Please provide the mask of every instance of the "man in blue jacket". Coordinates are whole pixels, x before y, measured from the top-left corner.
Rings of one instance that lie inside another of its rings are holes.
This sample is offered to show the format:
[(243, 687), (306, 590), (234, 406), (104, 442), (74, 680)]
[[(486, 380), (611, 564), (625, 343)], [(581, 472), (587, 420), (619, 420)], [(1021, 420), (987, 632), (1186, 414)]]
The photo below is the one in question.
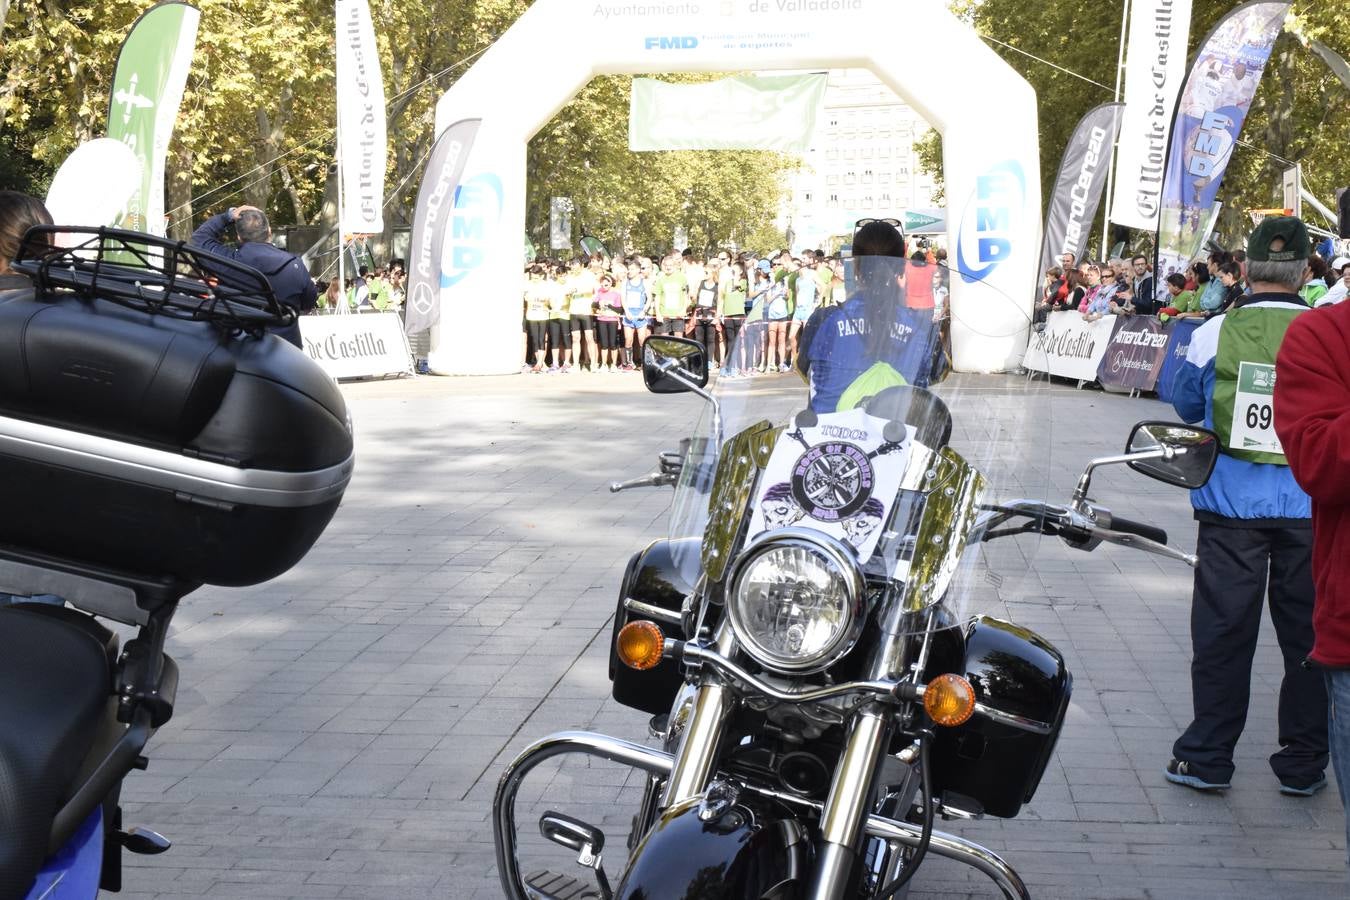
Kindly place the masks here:
[[(272, 234), (266, 215), (256, 207), (245, 206), (230, 209), (207, 220), (193, 234), (190, 243), (211, 253), (229, 258), (256, 269), (264, 275), (280, 303), (293, 309), (297, 315), (315, 308), (317, 301), (317, 290), (307, 270), (298, 257), (271, 244)], [(271, 332), (303, 349), (298, 321), (289, 326), (276, 328)], [(232, 223), (241, 246), (235, 248), (224, 244), (222, 239)]]
[(1285, 667), (1278, 708), (1278, 751), (1269, 758), (1283, 794), (1308, 797), (1327, 785), (1324, 771), (1328, 761), (1327, 698), (1322, 674), (1304, 666), (1313, 644), (1310, 498), (1296, 484), (1274, 428), (1275, 357), (1290, 321), (1309, 310), (1296, 292), (1302, 284), (1311, 247), (1306, 227), (1294, 216), (1263, 219), (1248, 241), (1250, 294), (1239, 298), (1231, 309), (1210, 319), (1196, 331), (1174, 386), (1173, 407), (1186, 422), (1202, 422), (1218, 434), (1221, 451), (1211, 480), (1190, 495), (1199, 527), (1191, 618), (1193, 720), (1174, 745), (1166, 780), (1205, 792), (1229, 788), (1234, 767), (1232, 754), (1246, 722), (1252, 665), (1266, 595)]

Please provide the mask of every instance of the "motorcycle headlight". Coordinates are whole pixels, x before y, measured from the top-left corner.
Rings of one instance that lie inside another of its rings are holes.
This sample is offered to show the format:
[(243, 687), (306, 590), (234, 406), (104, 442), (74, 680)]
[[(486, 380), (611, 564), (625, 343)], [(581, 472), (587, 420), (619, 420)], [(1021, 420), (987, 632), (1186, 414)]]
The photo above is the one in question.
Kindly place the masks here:
[(847, 549), (822, 535), (785, 528), (750, 546), (736, 563), (729, 584), (726, 607), (732, 625), (746, 652), (767, 669), (800, 675), (825, 668), (851, 647), (861, 629), (864, 582), (860, 567)]

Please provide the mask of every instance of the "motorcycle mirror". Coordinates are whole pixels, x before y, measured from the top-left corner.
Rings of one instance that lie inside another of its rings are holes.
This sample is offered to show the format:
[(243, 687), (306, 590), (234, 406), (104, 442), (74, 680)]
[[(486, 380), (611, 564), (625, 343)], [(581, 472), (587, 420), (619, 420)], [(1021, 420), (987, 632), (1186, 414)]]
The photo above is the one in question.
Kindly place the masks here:
[(1215, 466), (1219, 450), (1218, 437), (1214, 432), (1204, 428), (1163, 421), (1142, 421), (1134, 426), (1127, 441), (1126, 455), (1148, 454), (1145, 458), (1128, 459), (1127, 463), (1131, 469), (1153, 478), (1175, 486), (1193, 489), (1201, 487), (1209, 480)]
[(676, 393), (699, 390), (706, 386), (709, 375), (707, 351), (699, 341), (671, 336), (651, 336), (642, 344), (642, 361), (644, 382), (648, 390), (654, 393)]

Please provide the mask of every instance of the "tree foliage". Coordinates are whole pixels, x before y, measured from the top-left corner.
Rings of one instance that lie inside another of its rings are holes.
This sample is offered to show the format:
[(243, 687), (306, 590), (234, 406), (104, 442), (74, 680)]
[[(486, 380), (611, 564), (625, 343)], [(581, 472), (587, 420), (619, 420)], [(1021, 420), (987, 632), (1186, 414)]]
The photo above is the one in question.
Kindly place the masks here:
[[(166, 194), (171, 234), (183, 238), (205, 214), (245, 203), (266, 209), (276, 225), (332, 225), (336, 212), (333, 162), (335, 113), (333, 0), (193, 0), (202, 13), (197, 48), (170, 150)], [(529, 148), (529, 222), (532, 235), (546, 238), (550, 197), (570, 196), (582, 212), (581, 222), (606, 243), (649, 246), (669, 243), (676, 226), (684, 226), (699, 245), (738, 239), (768, 225), (776, 213), (788, 161), (774, 154), (738, 153), (633, 154), (627, 150), (628, 78), (601, 78), (592, 83), (537, 136)], [(10, 0), (0, 49), (0, 185), (43, 194), (60, 164), (77, 145), (104, 133), (116, 56), (127, 31), (153, 0)], [(386, 83), (390, 157), (386, 219), (391, 225), (410, 224), (420, 177), (433, 140), (435, 103), (475, 58), (523, 13), (532, 0), (420, 0), (369, 0)]]
[[(1350, 180), (1350, 145), (1343, 139), (1350, 130), (1350, 93), (1295, 35), (1318, 39), (1345, 56), (1350, 49), (1350, 6), (1331, 4), (1299, 18), (1278, 40), (1230, 164), (1218, 198), (1225, 205), (1218, 229), (1234, 243), (1251, 227), (1245, 209), (1280, 205), (1283, 160), (1303, 163), (1305, 184), (1329, 206), (1334, 199), (1334, 189)], [(1042, 188), (1052, 187), (1066, 143), (1079, 119), (1093, 106), (1112, 99), (1122, 17), (1122, 0), (1106, 4), (1076, 0), (1031, 4), (1019, 0), (958, 0), (956, 8), (1037, 91)], [(1233, 0), (1194, 0), (1187, 59), (1192, 58), (1214, 25), (1237, 5)], [(920, 157), (927, 172), (939, 175), (940, 139), (932, 134), (921, 145)], [(1134, 233), (1136, 246), (1152, 238)], [(1093, 235), (1101, 234), (1100, 213)]]

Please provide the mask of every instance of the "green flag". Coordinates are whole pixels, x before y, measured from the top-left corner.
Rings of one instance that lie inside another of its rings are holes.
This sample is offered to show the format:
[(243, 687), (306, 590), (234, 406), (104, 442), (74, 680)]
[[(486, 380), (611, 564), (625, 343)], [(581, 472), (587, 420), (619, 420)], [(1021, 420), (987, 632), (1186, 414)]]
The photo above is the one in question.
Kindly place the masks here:
[(742, 149), (803, 153), (808, 149), (828, 83), (825, 75), (734, 77), (698, 84), (674, 84), (640, 77), (633, 80), (630, 116), (630, 149), (637, 151), (715, 149), (721, 150)]
[(108, 136), (130, 146), (142, 163), (142, 185), (131, 201), (121, 227), (162, 236), (165, 232), (164, 213), (165, 161), (195, 47), (200, 12), (196, 8), (181, 2), (162, 2), (145, 12), (133, 27), (122, 45), (115, 71), (110, 104)]

